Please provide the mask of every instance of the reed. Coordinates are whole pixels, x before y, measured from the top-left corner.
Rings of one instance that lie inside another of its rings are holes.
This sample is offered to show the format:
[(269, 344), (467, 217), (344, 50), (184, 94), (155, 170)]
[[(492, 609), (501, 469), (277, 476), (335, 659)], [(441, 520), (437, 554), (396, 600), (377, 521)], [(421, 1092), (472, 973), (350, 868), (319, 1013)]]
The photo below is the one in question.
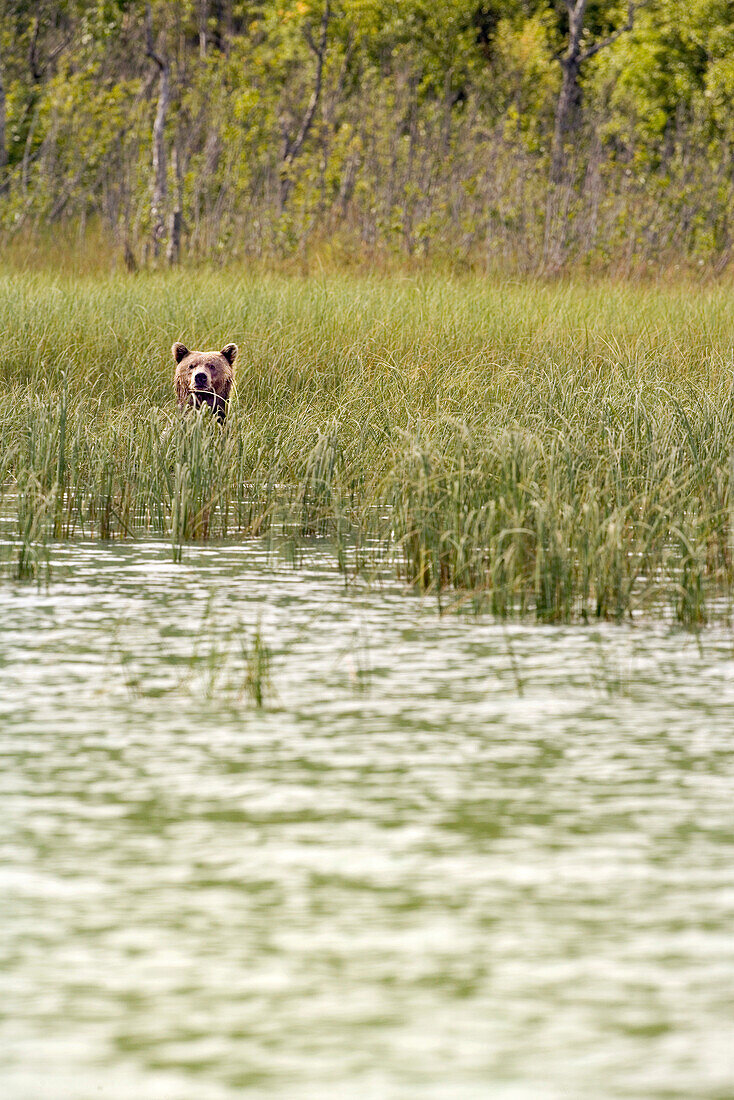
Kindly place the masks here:
[(257, 709), (262, 709), (271, 699), (273, 694), (272, 673), (272, 652), (265, 642), (259, 622), (254, 631), (251, 641), (242, 642), (242, 654), (245, 669), (244, 684), (245, 692)]
[[(734, 314), (729, 286), (503, 283), (471, 278), (242, 277), (219, 273), (66, 278), (38, 273), (0, 277), (0, 333), (6, 385), (0, 411), (0, 467), (9, 508), (17, 509), (17, 575), (33, 575), (38, 548), (59, 537), (129, 538), (152, 532), (170, 539), (176, 561), (189, 541), (267, 536), (288, 546), (296, 562), (305, 540), (326, 536), (345, 576), (392, 567), (413, 588), (434, 595), (441, 607), (471, 605), (503, 617), (532, 615), (542, 622), (665, 614), (692, 628), (729, 612), (733, 588), (730, 504)], [(174, 410), (168, 349), (175, 338), (197, 348), (235, 340), (241, 347), (236, 393), (223, 431), (206, 413), (180, 418)]]

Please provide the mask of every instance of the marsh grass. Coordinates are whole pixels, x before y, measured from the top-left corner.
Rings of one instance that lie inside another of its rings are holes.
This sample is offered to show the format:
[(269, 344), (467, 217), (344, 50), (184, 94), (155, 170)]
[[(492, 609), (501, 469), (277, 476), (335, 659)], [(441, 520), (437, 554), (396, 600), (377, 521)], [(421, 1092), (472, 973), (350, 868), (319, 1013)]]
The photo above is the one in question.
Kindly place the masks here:
[(210, 598), (207, 602), (198, 627), (195, 644), (184, 654), (158, 638), (157, 653), (161, 661), (152, 677), (149, 664), (127, 637), (130, 623), (118, 623), (109, 650), (109, 668), (113, 680), (117, 679), (131, 698), (140, 699), (168, 694), (198, 700), (208, 705), (226, 706), (238, 710), (245, 701), (260, 711), (277, 703), (273, 674), (273, 653), (258, 622), (252, 629), (245, 626), (223, 633), (217, 626), (217, 598)]
[(251, 640), (242, 641), (242, 655), (245, 669), (244, 686), (246, 694), (258, 709), (262, 709), (273, 698), (272, 663), (272, 653), (264, 638), (259, 622), (255, 628)]
[[(181, 561), (187, 542), (269, 535), (289, 548), (294, 562), (312, 537), (330, 538), (338, 567), (350, 578), (390, 566), (412, 587), (435, 597), (442, 608), (471, 606), (503, 617), (531, 615), (544, 622), (663, 613), (694, 629), (729, 610), (732, 593), (730, 454), (734, 436), (732, 291), (721, 287), (489, 283), (476, 278), (237, 278), (216, 273), (65, 279), (39, 273), (1, 277), (0, 326), (5, 386), (0, 412), (0, 475), (17, 515), (16, 576), (35, 575), (49, 539), (80, 537), (131, 538), (150, 531), (170, 537), (173, 557)], [(194, 347), (217, 347), (232, 339), (240, 345), (237, 390), (223, 431), (206, 413), (178, 418), (173, 405), (170, 345), (177, 338)]]

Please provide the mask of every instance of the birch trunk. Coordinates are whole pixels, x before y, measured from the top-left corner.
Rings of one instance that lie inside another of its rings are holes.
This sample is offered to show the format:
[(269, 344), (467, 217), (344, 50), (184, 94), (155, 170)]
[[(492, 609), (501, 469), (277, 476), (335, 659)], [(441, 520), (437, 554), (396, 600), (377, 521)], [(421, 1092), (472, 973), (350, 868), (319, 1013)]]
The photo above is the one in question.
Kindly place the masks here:
[(565, 143), (567, 135), (572, 128), (580, 98), (579, 79), (582, 57), (581, 43), (584, 26), (584, 20), (588, 0), (576, 0), (575, 4), (569, 6), (569, 37), (568, 48), (560, 60), (562, 68), (562, 84), (557, 105), (555, 118), (550, 177), (553, 183), (558, 183), (562, 179), (565, 159)]
[(170, 266), (177, 265), (180, 259), (181, 238), (183, 223), (183, 175), (180, 155), (177, 145), (174, 144), (172, 156), (173, 164), (173, 173), (176, 183), (174, 206), (169, 219), (168, 242), (166, 256), (167, 261)]
[(165, 235), (165, 214), (167, 203), (167, 170), (165, 140), (165, 127), (170, 101), (169, 67), (166, 61), (160, 64), (160, 77), (157, 107), (153, 129), (152, 158), (153, 182), (151, 208), (151, 221), (154, 257), (158, 257), (162, 240)]
[(281, 213), (285, 210), (292, 186), (292, 170), (295, 161), (300, 154), (313, 122), (322, 93), (323, 73), (327, 50), (327, 40), (329, 23), (331, 18), (331, 0), (326, 0), (321, 22), (318, 42), (314, 42), (309, 31), (307, 35), (307, 42), (316, 59), (313, 90), (299, 129), (295, 137), (291, 138), (284, 132), (284, 148), (280, 174), (280, 209)]
[[(6, 96), (2, 61), (0, 58), (0, 172), (7, 165), (8, 159), (6, 140)], [(4, 181), (0, 180), (0, 188), (2, 188)]]

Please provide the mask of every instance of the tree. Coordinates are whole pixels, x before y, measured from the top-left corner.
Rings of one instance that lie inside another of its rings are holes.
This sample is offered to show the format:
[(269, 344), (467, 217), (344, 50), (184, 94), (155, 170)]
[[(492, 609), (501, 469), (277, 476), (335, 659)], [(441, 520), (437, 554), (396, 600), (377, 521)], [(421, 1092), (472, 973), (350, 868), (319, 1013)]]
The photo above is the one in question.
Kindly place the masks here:
[(583, 45), (588, 0), (564, 0), (568, 13), (568, 41), (566, 49), (558, 58), (562, 69), (562, 81), (556, 109), (552, 146), (550, 175), (552, 183), (559, 183), (563, 176), (566, 138), (574, 128), (580, 100), (580, 90), (579, 79), (582, 66), (595, 55), (608, 47), (622, 35), (632, 29), (636, 10), (645, 5), (645, 0), (637, 3), (628, 0), (626, 22), (612, 33), (587, 46)]
[(283, 138), (283, 155), (280, 176), (280, 200), (281, 210), (286, 206), (292, 183), (292, 169), (295, 161), (300, 154), (313, 123), (322, 93), (324, 67), (327, 51), (329, 25), (332, 17), (332, 13), (330, 0), (325, 1), (317, 39), (314, 39), (310, 23), (306, 22), (304, 26), (304, 33), (309, 49), (315, 57), (315, 66), (312, 91), (304, 114), (295, 135), (290, 133), (284, 120), (280, 121)]
[[(6, 96), (2, 56), (0, 58), (0, 172), (3, 172), (7, 165), (8, 159), (6, 137)], [(0, 193), (5, 187), (5, 181), (0, 178)]]
[(154, 256), (158, 256), (165, 233), (165, 218), (167, 199), (167, 170), (165, 140), (165, 127), (170, 101), (170, 71), (167, 57), (154, 48), (151, 11), (149, 3), (146, 7), (146, 54), (157, 66), (159, 73), (159, 89), (157, 106), (152, 135), (152, 171), (151, 226)]

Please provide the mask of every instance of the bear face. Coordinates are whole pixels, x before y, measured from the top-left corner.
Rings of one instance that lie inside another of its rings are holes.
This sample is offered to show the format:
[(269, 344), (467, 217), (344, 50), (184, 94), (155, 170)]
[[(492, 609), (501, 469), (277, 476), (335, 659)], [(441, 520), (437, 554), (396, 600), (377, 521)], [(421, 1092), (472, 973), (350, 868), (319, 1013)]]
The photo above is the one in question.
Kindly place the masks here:
[(172, 354), (176, 364), (174, 382), (179, 409), (207, 405), (221, 423), (225, 419), (229, 397), (234, 378), (234, 364), (238, 349), (234, 343), (227, 344), (221, 351), (190, 351), (181, 343), (175, 343), (172, 348)]

